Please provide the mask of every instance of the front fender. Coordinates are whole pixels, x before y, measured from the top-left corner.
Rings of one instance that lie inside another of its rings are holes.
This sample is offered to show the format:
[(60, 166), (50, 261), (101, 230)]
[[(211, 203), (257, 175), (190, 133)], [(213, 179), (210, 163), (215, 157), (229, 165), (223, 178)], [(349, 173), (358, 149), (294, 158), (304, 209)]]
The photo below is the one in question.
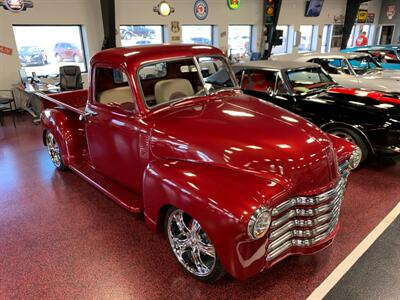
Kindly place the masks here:
[(248, 220), (256, 209), (261, 205), (273, 207), (288, 197), (282, 187), (275, 183), (254, 175), (230, 169), (213, 166), (209, 164), (166, 160), (157, 160), (150, 163), (145, 171), (143, 193), (145, 221), (154, 230), (158, 223), (165, 221), (159, 218), (160, 212), (164, 206), (172, 206), (183, 210), (197, 220), (210, 238), (213, 243), (219, 258), (226, 271), (236, 278), (246, 278), (263, 270), (265, 266), (265, 247), (268, 239), (264, 238), (255, 241), (250, 239), (247, 233)]
[(83, 132), (79, 127), (73, 116), (68, 116), (75, 113), (73, 112), (64, 111), (52, 108), (44, 110), (41, 114), (41, 122), (43, 129), (43, 138), (44, 144), (46, 143), (45, 138), (46, 131), (50, 131), (55, 137), (58, 144), (61, 149), (62, 156), (64, 163), (66, 166), (70, 165), (73, 160), (81, 153), (84, 148), (85, 143), (85, 138)]

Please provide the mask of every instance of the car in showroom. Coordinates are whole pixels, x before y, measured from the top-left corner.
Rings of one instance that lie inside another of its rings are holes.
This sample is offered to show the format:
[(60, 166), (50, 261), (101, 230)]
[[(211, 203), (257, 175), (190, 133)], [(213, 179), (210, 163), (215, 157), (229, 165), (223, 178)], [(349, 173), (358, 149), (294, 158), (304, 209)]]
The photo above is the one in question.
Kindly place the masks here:
[(371, 55), (364, 53), (309, 53), (296, 58), (295, 61), (312, 62), (321, 65), (324, 70), (328, 72), (335, 81), (342, 86), (350, 88), (364, 89), (396, 94), (400, 95), (400, 72), (396, 70), (384, 70), (381, 66)]
[(83, 56), (82, 52), (78, 46), (72, 43), (66, 42), (59, 42), (61, 43), (56, 43), (53, 51), (55, 57), (58, 62), (62, 62), (66, 60), (71, 61), (78, 63), (83, 61)]
[[(295, 114), (242, 92), (222, 51), (211, 46), (187, 45), (147, 45), (104, 50), (94, 55), (91, 61), (91, 79), (89, 91), (81, 90), (50, 95), (41, 94), (45, 109), (41, 116), (43, 128), (43, 141), (56, 168), (62, 170), (71, 169), (129, 211), (143, 214), (146, 223), (151, 230), (164, 230), (172, 252), (183, 269), (197, 279), (209, 282), (217, 280), (226, 272), (239, 279), (244, 279), (263, 271), (290, 255), (314, 253), (330, 245), (338, 231), (340, 209), (349, 173), (360, 161), (360, 148), (345, 140), (325, 133), (313, 124)], [(214, 71), (203, 72), (203, 69), (213, 67)], [(218, 73), (224, 80), (213, 77)]]
[(44, 65), (48, 64), (48, 59), (46, 54), (44, 50), (41, 48), (37, 46), (24, 46), (20, 48), (18, 52), (20, 63), (23, 66), (33, 66)]
[(400, 45), (385, 45), (383, 46), (374, 46), (354, 47), (341, 50), (341, 52), (347, 52), (345, 53), (356, 52), (367, 53), (371, 55), (378, 61), (383, 68), (386, 69), (400, 70)]
[(312, 63), (281, 61), (255, 61), (253, 62), (234, 64), (233, 68), (243, 91), (248, 94), (275, 104), (301, 116), (319, 126), (322, 130), (346, 139), (357, 145), (361, 150), (361, 163), (370, 155), (378, 155), (395, 156), (400, 155), (400, 99), (396, 95), (373, 91), (368, 91), (338, 86), (332, 77), (323, 70), (318, 64)]

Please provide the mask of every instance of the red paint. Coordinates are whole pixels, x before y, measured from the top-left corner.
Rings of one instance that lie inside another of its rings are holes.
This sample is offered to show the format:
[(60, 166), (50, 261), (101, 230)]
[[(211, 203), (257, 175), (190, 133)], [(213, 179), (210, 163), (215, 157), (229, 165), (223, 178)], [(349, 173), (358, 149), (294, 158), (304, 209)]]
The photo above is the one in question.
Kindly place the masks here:
[(338, 225), (328, 237), (309, 248), (293, 248), (270, 263), (266, 263), (264, 252), (269, 240), (265, 237), (256, 241), (250, 240), (247, 234), (248, 219), (261, 204), (273, 208), (293, 196), (318, 194), (331, 188), (339, 182), (338, 163), (348, 159), (354, 146), (341, 139), (329, 137), (318, 128), (296, 115), (260, 100), (232, 90), (204, 97), (197, 97), (174, 106), (165, 105), (150, 111), (145, 108), (136, 79), (136, 70), (141, 64), (155, 60), (186, 56), (209, 55), (222, 55), (221, 50), (206, 46), (180, 46), (174, 45), (110, 49), (97, 54), (91, 59), (93, 73), (97, 65), (118, 66), (127, 72), (137, 104), (137, 112), (131, 113), (97, 104), (93, 99), (93, 86), (89, 90), (89, 100), (86, 109), (94, 111), (98, 114), (79, 122), (76, 107), (83, 103), (84, 91), (56, 96), (56, 105), (65, 102), (64, 109), (55, 107), (46, 109), (42, 115), (43, 129), (52, 131), (61, 147), (65, 163), (87, 180), (123, 206), (133, 211), (143, 211), (147, 225), (154, 230), (159, 219), (161, 209), (168, 204), (184, 210), (199, 221), (215, 245), (216, 251), (227, 272), (238, 278), (246, 278), (271, 266), (289, 254), (310, 254), (330, 244), (338, 229)]
[(398, 98), (394, 98), (387, 94), (375, 91), (370, 91), (360, 90), (349, 88), (339, 87), (329, 88), (328, 92), (339, 93), (363, 97), (368, 97), (374, 100), (384, 103), (400, 104), (400, 99)]
[(1, 46), (0, 44), (0, 53), (2, 53), (8, 55), (12, 55), (13, 50), (11, 49), (13, 48), (9, 48), (5, 46)]

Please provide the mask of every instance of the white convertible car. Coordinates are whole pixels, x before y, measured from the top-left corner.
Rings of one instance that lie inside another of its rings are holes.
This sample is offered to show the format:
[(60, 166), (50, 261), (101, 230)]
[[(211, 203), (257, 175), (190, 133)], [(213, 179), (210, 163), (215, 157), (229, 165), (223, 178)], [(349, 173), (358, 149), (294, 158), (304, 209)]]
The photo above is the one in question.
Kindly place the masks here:
[(298, 61), (318, 63), (320, 65), (334, 78), (337, 83), (345, 87), (366, 89), (400, 94), (400, 70), (383, 70), (378, 62), (368, 54), (362, 53), (328, 53), (324, 54), (318, 53), (308, 53), (294, 59), (294, 60)]

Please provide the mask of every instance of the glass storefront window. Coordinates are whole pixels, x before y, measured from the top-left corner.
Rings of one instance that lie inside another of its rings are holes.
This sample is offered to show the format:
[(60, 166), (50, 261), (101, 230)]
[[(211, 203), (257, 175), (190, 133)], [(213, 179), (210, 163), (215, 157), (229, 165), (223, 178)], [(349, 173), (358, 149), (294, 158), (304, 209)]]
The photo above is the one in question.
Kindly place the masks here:
[(60, 66), (69, 65), (78, 65), (83, 73), (87, 71), (86, 60), (84, 51), (81, 26), (77, 25), (65, 26), (46, 26), (14, 25), (13, 29), (18, 51), (20, 65), (25, 71), (28, 76), (32, 76), (32, 72), (35, 72), (37, 76), (52, 75), (59, 74), (59, 70)]
[(183, 43), (194, 44), (203, 44), (212, 45), (212, 26), (210, 25), (183, 25), (182, 28), (182, 41)]
[(300, 43), (298, 47), (298, 50), (301, 52), (307, 52), (312, 51), (312, 46), (314, 35), (314, 25), (301, 25), (300, 28), (301, 37), (300, 39)]
[(288, 53), (288, 42), (289, 26), (287, 25), (277, 25), (276, 30), (281, 30), (283, 31), (282, 40), (282, 45), (278, 46), (274, 46), (272, 49), (272, 54), (283, 54)]
[(251, 43), (252, 25), (230, 25), (228, 28), (228, 55), (237, 55), (241, 57), (244, 56), (249, 56), (251, 52)]
[(159, 25), (124, 25), (120, 27), (121, 46), (129, 46), (151, 44), (163, 44), (163, 26)]

